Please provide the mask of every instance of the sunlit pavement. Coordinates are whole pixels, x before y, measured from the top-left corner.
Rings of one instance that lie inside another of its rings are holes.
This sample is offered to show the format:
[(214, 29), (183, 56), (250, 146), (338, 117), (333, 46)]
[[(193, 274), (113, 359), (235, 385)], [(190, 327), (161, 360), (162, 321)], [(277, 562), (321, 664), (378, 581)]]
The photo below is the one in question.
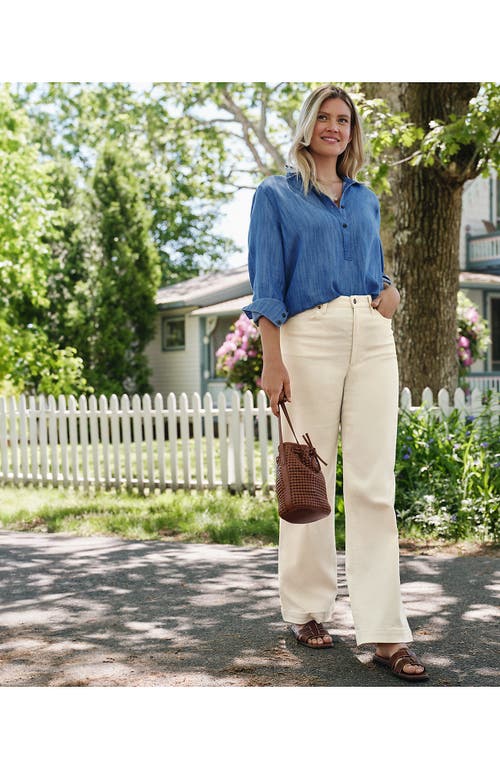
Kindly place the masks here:
[[(334, 649), (319, 652), (298, 646), (281, 619), (277, 591), (277, 549), (181, 543), (2, 531), (0, 535), (0, 686), (411, 686), (370, 662), (373, 646), (356, 647), (345, 577), (343, 553), (339, 553), (339, 591), (335, 619), (329, 626), (334, 639)], [(438, 555), (401, 555), (401, 575), (403, 598), (414, 636), (413, 648), (425, 662), (432, 679), (418, 686), (492, 686), (500, 684), (495, 658), (497, 652), (495, 633), (500, 612), (495, 608), (500, 559), (490, 556)]]

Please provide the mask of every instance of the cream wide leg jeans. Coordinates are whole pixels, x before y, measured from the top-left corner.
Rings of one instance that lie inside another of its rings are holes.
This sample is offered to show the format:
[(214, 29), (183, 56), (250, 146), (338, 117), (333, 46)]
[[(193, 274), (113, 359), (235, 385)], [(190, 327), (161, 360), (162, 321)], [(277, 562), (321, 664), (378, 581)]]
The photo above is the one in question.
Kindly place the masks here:
[[(370, 296), (343, 296), (289, 318), (280, 331), (282, 357), (290, 375), (292, 401), (287, 407), (298, 438), (307, 431), (319, 454), (328, 464), (324, 470), (330, 503), (334, 512), (337, 447), (340, 428), (343, 454), (343, 482), (346, 528), (346, 573), (357, 644), (412, 641), (412, 636), (402, 604), (400, 588), (398, 535), (394, 507), (395, 480), (394, 470), (398, 412), (399, 382), (397, 359), (391, 321), (372, 308)], [(308, 524), (291, 524), (280, 519), (279, 562), (278, 568), (282, 616), (286, 622), (302, 624), (312, 619), (326, 623), (332, 619), (337, 589), (337, 572), (334, 519), (332, 514), (321, 521)], [(282, 418), (284, 440), (294, 440), (286, 420)]]

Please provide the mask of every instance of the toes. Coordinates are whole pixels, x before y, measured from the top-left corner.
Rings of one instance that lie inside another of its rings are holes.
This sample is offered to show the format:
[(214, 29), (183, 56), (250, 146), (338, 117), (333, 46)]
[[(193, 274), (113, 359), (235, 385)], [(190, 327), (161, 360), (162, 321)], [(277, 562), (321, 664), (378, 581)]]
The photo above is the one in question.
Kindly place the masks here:
[(404, 665), (403, 667), (403, 671), (408, 674), (419, 674), (423, 672), (424, 670), (423, 666), (417, 665)]

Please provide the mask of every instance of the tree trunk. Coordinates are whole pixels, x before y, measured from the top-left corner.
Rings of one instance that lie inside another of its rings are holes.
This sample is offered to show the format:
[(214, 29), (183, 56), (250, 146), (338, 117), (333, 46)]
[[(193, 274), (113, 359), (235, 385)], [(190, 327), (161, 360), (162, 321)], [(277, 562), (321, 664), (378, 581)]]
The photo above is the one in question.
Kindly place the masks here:
[[(389, 260), (401, 298), (401, 305), (395, 317), (394, 324), (400, 371), (400, 386), (410, 388), (415, 403), (419, 402), (423, 388), (429, 386), (435, 395), (443, 387), (454, 390), (458, 380), (458, 363), (456, 351), (456, 314), (459, 279), (459, 245), (463, 184), (477, 174), (470, 163), (475, 147), (468, 145), (460, 148), (450, 164), (444, 167), (437, 158), (432, 166), (414, 165), (404, 162), (392, 168), (390, 176), (392, 194), (385, 220), (392, 224)], [(441, 120), (447, 123), (452, 114), (459, 116), (466, 114), (470, 99), (478, 93), (480, 83), (381, 83), (379, 95), (387, 100), (391, 109), (408, 113), (410, 121), (428, 131), (431, 120)], [(375, 95), (378, 84), (370, 84), (370, 92)], [(412, 153), (406, 148), (400, 159)]]
[(459, 238), (462, 202), (462, 186), (452, 185), (429, 168), (404, 166), (397, 189), (397, 206), (393, 246), (393, 261), (394, 279), (401, 295), (401, 305), (394, 322), (396, 341), (398, 348), (401, 387), (409, 387), (418, 402), (423, 389), (428, 385), (435, 395), (443, 386), (453, 391), (457, 385), (458, 367), (456, 350), (457, 296), (459, 281)]

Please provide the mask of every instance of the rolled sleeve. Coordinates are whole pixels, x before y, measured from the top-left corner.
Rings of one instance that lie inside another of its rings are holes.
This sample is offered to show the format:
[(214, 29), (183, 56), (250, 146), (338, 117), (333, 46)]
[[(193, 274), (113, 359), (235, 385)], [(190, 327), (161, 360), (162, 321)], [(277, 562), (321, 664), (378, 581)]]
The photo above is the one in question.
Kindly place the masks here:
[(275, 325), (280, 326), (285, 322), (288, 316), (288, 312), (283, 302), (270, 298), (263, 298), (253, 301), (251, 304), (244, 307), (242, 309), (250, 319), (257, 323), (261, 316), (268, 318)]
[(253, 294), (253, 302), (242, 309), (255, 323), (262, 316), (267, 317), (273, 324), (280, 326), (286, 321), (288, 314), (285, 299), (286, 289), (284, 251), (279, 215), (275, 205), (268, 195), (264, 186), (260, 184), (255, 193), (252, 203), (248, 242), (249, 247), (248, 264), (249, 276)]

